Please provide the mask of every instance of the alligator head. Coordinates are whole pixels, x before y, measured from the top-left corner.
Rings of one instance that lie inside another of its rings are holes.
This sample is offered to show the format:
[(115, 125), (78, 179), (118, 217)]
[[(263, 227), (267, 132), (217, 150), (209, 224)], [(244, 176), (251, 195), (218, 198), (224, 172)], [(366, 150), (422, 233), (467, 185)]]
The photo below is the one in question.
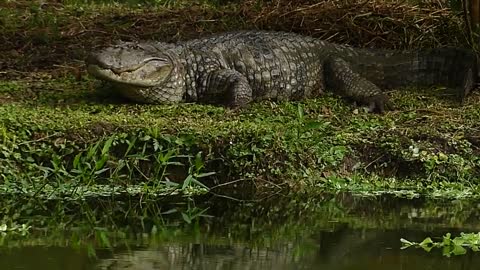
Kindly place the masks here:
[(112, 83), (115, 88), (119, 89), (122, 94), (128, 98), (138, 102), (151, 103), (157, 103), (178, 102), (182, 100), (185, 92), (185, 87), (183, 70), (183, 66), (179, 63), (178, 58), (171, 49), (173, 45), (165, 43), (154, 42), (135, 43), (137, 42), (125, 42), (106, 48), (98, 52), (92, 53), (86, 59), (87, 70), (89, 74), (99, 79)]

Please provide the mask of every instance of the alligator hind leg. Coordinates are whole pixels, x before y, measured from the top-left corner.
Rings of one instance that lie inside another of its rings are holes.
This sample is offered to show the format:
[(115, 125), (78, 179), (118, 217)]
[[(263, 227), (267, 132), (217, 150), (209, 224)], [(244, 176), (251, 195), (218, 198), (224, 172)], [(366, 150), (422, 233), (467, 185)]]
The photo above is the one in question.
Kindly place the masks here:
[(200, 97), (201, 101), (209, 103), (224, 104), (229, 107), (235, 108), (244, 107), (253, 100), (252, 88), (250, 86), (246, 77), (237, 71), (228, 69), (223, 69), (210, 72), (202, 82), (202, 93), (200, 93)]
[(337, 94), (343, 97), (352, 99), (355, 101), (369, 106), (370, 111), (376, 111), (382, 113), (391, 106), (387, 96), (374, 84), (352, 70), (349, 64), (344, 60), (340, 58), (333, 58), (333, 57), (325, 62), (325, 77), (327, 89), (332, 89)]

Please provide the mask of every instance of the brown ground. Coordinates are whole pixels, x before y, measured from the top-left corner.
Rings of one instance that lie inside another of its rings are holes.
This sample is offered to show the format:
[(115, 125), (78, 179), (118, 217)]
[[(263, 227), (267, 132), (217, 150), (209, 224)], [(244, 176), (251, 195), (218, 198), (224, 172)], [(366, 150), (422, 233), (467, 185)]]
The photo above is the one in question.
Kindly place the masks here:
[(440, 1), (432, 1), (421, 6), (385, 0), (365, 1), (318, 1), (310, 0), (290, 1), (286, 0), (268, 1), (231, 1), (224, 5), (218, 6), (199, 4), (169, 8), (110, 6), (104, 7), (87, 5), (81, 8), (62, 4), (57, 1), (44, 1), (43, 5), (33, 4), (29, 1), (10, 1), (0, 5), (0, 79), (31, 76), (38, 71), (46, 71), (52, 75), (72, 73), (79, 77), (84, 73), (83, 60), (87, 52), (118, 40), (156, 39), (166, 41), (173, 41), (201, 36), (216, 32), (244, 29), (260, 29), (290, 31), (311, 35), (335, 42), (344, 43), (362, 47), (403, 48), (450, 46), (466, 46), (467, 42), (463, 33), (461, 17), (458, 13), (449, 9)]

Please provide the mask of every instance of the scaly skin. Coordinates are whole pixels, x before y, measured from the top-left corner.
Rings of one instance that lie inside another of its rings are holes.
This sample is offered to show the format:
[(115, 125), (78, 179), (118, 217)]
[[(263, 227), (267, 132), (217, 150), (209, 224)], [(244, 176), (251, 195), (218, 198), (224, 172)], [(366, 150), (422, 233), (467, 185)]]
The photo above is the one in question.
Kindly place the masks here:
[(273, 100), (298, 100), (319, 96), (327, 89), (339, 95), (370, 106), (371, 110), (383, 111), (389, 100), (379, 87), (388, 88), (407, 86), (420, 86), (437, 84), (460, 89), (460, 93), (462, 97), (475, 86), (477, 78), (477, 62), (474, 52), (461, 49), (434, 49), (426, 51), (395, 51), (358, 49), (326, 42), (315, 38), (280, 32), (246, 31), (244, 32), (226, 33), (176, 44), (158, 42), (122, 43), (91, 54), (86, 61), (89, 73), (97, 78), (111, 82), (118, 87), (125, 96), (137, 102), (150, 103), (195, 102), (223, 104), (233, 107), (241, 107), (253, 101), (268, 99)]

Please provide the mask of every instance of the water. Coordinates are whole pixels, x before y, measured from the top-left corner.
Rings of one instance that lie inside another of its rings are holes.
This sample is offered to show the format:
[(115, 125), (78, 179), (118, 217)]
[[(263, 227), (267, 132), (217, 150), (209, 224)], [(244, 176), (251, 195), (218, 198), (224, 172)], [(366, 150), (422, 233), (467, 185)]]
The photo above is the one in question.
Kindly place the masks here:
[(90, 248), (83, 246), (73, 248), (67, 237), (64, 241), (32, 241), (7, 243), (0, 250), (0, 269), (36, 269), (41, 270), (70, 269), (75, 270), (106, 269), (231, 269), (293, 269), (378, 270), (382, 269), (395, 270), (399, 269), (420, 270), (432, 269), (439, 270), (480, 269), (480, 253), (469, 252), (465, 255), (448, 258), (442, 255), (440, 250), (433, 250), (429, 253), (419, 249), (401, 250), (400, 237), (419, 242), (428, 236), (441, 236), (448, 232), (456, 235), (460, 232), (478, 232), (480, 228), (478, 204), (471, 202), (426, 202), (422, 200), (409, 200), (394, 198), (358, 198), (347, 195), (339, 197), (325, 197), (316, 201), (311, 200), (285, 204), (276, 200), (261, 205), (249, 205), (212, 209), (211, 214), (223, 213), (222, 217), (205, 220), (200, 226), (185, 230), (173, 228), (152, 235), (136, 234), (123, 241), (113, 241), (114, 249)]

